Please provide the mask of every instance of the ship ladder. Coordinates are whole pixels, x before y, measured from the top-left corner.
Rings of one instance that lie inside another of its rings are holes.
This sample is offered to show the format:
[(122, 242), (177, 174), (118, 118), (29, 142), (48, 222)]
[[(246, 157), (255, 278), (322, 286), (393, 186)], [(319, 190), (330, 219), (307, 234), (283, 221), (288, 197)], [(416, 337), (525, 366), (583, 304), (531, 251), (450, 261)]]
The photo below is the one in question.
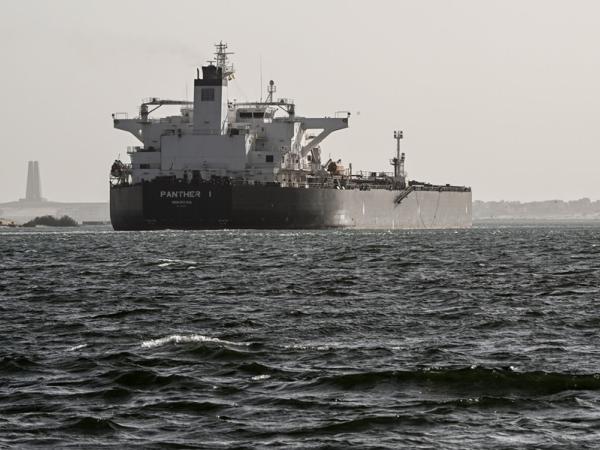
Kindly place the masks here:
[(394, 199), (394, 203), (397, 205), (399, 205), (410, 193), (414, 191), (414, 186), (410, 186), (404, 190)]

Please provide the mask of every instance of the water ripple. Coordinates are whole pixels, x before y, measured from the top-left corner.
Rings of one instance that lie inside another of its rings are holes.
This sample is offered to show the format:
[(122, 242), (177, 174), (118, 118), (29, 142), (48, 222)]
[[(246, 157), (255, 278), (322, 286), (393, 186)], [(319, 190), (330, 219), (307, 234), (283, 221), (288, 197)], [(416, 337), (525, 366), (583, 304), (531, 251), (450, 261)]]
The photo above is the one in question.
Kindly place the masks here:
[(71, 232), (62, 230), (1, 231), (0, 235), (0, 431), (0, 447), (239, 448), (595, 448), (600, 436), (600, 315), (597, 308), (600, 280), (600, 225), (488, 226), (469, 230), (373, 231), (175, 231), (114, 233), (104, 229)]

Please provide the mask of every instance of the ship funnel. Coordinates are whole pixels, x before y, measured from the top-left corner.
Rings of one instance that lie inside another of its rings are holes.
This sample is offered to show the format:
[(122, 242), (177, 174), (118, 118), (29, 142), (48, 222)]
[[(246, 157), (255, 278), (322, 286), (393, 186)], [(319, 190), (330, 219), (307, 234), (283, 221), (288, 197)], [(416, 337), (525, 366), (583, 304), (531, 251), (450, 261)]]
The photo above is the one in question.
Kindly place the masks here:
[(216, 63), (211, 62), (206, 66), (202, 66), (202, 78), (199, 77), (200, 73), (197, 71), (197, 77), (194, 81), (194, 108), (193, 121), (194, 133), (205, 134), (213, 134), (220, 135), (224, 134), (227, 128), (227, 120), (228, 102), (227, 89), (228, 81), (233, 74), (233, 66), (228, 64), (228, 57), (231, 53), (226, 51), (228, 45), (221, 43), (217, 44)]

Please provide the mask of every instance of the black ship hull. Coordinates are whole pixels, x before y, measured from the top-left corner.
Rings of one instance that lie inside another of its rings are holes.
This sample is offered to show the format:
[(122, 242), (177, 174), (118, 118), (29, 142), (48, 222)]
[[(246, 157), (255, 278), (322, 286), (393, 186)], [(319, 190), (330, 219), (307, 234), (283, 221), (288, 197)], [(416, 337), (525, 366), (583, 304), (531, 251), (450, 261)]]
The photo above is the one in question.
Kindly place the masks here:
[(152, 182), (135, 185), (110, 187), (110, 211), (113, 228), (119, 230), (246, 228), (265, 229), (279, 229), (290, 228), (301, 229), (346, 228), (381, 229), (466, 228), (471, 226), (471, 192), (468, 188), (445, 186), (426, 186), (412, 187), (403, 191), (383, 189), (360, 190), (356, 189), (344, 190), (328, 188), (299, 188), (264, 185), (236, 185), (206, 182), (195, 185), (169, 182)]

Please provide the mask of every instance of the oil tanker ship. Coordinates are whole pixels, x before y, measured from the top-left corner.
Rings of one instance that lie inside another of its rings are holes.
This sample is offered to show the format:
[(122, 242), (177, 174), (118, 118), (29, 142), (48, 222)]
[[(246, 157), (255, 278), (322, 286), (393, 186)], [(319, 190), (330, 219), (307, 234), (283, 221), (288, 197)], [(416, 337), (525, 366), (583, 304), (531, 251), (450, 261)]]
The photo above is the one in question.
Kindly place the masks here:
[[(110, 215), (113, 228), (119, 230), (242, 228), (272, 229), (283, 228), (352, 228), (375, 229), (465, 228), (472, 226), (471, 189), (463, 186), (437, 185), (409, 180), (405, 171), (405, 154), (400, 152), (401, 131), (395, 131), (396, 151), (391, 161), (393, 172), (353, 171), (351, 163), (347, 167), (338, 159), (323, 160), (321, 144), (331, 133), (348, 127), (351, 113), (336, 113), (335, 117), (297, 117), (293, 100), (274, 97), (276, 87), (273, 81), (269, 82), (266, 99), (255, 102), (231, 102), (227, 94), (228, 85), (234, 74), (225, 43), (216, 44), (215, 59), (196, 73), (193, 101), (152, 98), (143, 101), (135, 118), (119, 113), (113, 114), (114, 127), (131, 133), (141, 142), (140, 146), (127, 148), (131, 163), (115, 160), (110, 170)], [(164, 105), (180, 106), (180, 114), (161, 118), (149, 117), (152, 112)]]

